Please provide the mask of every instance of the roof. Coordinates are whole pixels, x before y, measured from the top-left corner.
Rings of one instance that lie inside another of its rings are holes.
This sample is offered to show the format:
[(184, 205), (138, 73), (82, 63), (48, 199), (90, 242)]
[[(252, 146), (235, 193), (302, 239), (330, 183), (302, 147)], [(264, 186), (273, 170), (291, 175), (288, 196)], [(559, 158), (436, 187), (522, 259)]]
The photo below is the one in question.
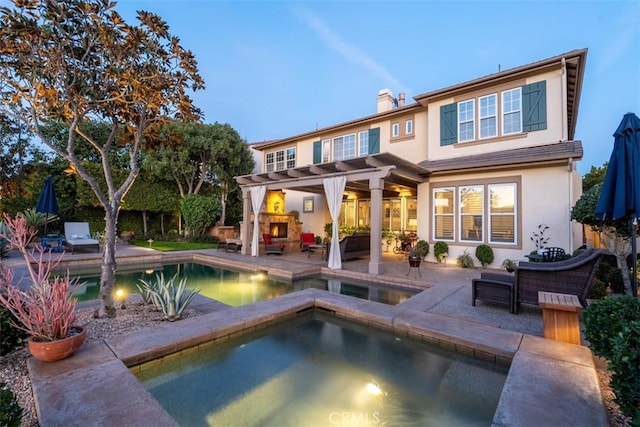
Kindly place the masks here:
[(586, 61), (587, 49), (578, 49), (536, 62), (492, 74), (472, 80), (415, 96), (416, 101), (424, 105), (434, 100), (445, 97), (495, 84), (547, 68), (554, 69), (565, 64), (567, 75), (567, 105), (568, 139), (574, 138), (577, 121), (578, 110)]
[(370, 122), (378, 121), (384, 117), (390, 117), (425, 108), (428, 103), (438, 98), (447, 97), (466, 91), (521, 77), (547, 68), (552, 69), (561, 67), (565, 63), (567, 75), (567, 109), (568, 139), (574, 139), (577, 122), (578, 110), (588, 49), (578, 49), (536, 62), (492, 74), (472, 80), (418, 95), (413, 98), (416, 102), (402, 107), (356, 119), (283, 139), (273, 140), (251, 145), (253, 149), (259, 150), (294, 142), (325, 133), (334, 132), (342, 128), (347, 128), (357, 125), (364, 125)]
[(418, 165), (432, 174), (436, 174), (483, 169), (493, 169), (545, 163), (564, 162), (570, 159), (579, 160), (583, 157), (582, 143), (578, 141), (567, 141), (539, 146), (507, 150), (439, 160), (431, 160), (419, 162)]
[(236, 181), (242, 186), (267, 185), (270, 189), (287, 188), (311, 193), (324, 194), (323, 179), (332, 176), (343, 175), (347, 176), (346, 192), (352, 192), (362, 196), (370, 192), (370, 186), (369, 179), (376, 177), (384, 179), (383, 197), (397, 197), (401, 194), (415, 196), (417, 185), (427, 180), (428, 171), (411, 162), (389, 153), (380, 153), (367, 156), (319, 164), (309, 165), (278, 171), (259, 173), (236, 177)]

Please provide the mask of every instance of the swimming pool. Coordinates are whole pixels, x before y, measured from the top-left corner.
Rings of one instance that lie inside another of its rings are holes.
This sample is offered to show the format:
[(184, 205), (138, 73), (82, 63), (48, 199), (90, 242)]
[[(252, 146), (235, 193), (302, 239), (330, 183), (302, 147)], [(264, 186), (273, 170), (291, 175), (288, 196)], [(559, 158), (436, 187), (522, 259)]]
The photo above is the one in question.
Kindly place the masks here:
[(295, 319), (174, 357), (165, 358), (160, 362), (141, 366), (135, 375), (178, 423), (187, 426), (230, 425), (255, 426), (327, 426), (334, 425), (435, 426), (448, 425), (463, 426), (490, 425), (509, 369), (436, 347), (319, 312), (313, 311)]
[[(155, 280), (157, 274), (162, 272), (166, 280), (178, 272), (179, 278), (187, 277), (187, 288), (192, 289), (200, 289), (200, 294), (232, 306), (239, 306), (276, 297), (299, 290), (314, 288), (326, 290), (330, 292), (357, 297), (363, 299), (394, 305), (406, 300), (417, 293), (416, 291), (367, 284), (330, 278), (312, 277), (287, 282), (270, 278), (264, 273), (234, 271), (195, 263), (180, 263), (137, 269), (117, 274), (115, 289), (124, 289), (126, 293), (138, 292), (136, 285), (140, 283), (140, 279)], [(75, 295), (81, 301), (97, 299), (99, 291), (99, 272), (81, 275), (80, 280), (85, 283)]]

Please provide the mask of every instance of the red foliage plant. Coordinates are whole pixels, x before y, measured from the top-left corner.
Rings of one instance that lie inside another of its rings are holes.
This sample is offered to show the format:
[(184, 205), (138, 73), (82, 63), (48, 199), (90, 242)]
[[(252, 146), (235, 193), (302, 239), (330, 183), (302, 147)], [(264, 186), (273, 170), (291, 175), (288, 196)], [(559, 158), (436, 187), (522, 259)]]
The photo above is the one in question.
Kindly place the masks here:
[[(37, 244), (34, 249), (28, 249), (29, 244), (35, 235), (36, 231), (29, 228), (25, 218), (19, 215), (12, 219), (5, 212), (4, 216), (7, 232), (0, 233), (0, 237), (8, 240), (10, 249), (17, 249), (22, 255), (26, 263), (29, 278), (23, 277), (14, 285), (15, 270), (0, 265), (0, 304), (9, 310), (17, 320), (14, 326), (25, 331), (36, 341), (53, 341), (68, 337), (77, 319), (75, 309), (77, 300), (71, 296), (80, 285), (77, 280), (71, 279), (68, 270), (65, 276), (53, 276), (53, 269), (60, 264), (60, 259), (53, 259), (50, 252), (46, 251), (41, 245)], [(28, 285), (20, 286), (26, 280), (30, 281)]]

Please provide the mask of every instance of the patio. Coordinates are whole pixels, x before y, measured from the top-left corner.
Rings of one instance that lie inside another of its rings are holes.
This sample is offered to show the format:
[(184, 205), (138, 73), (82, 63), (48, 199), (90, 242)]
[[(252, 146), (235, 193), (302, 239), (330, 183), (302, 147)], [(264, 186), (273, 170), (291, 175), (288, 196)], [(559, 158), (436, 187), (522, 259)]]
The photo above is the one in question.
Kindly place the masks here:
[[(197, 305), (204, 314), (152, 331), (145, 331), (86, 345), (72, 358), (53, 364), (46, 364), (30, 359), (29, 364), (41, 425), (79, 425), (98, 421), (95, 416), (116, 414), (129, 425), (140, 425), (151, 416), (162, 425), (175, 425), (130, 373), (128, 367), (163, 356), (168, 348), (178, 351), (251, 328), (301, 309), (317, 307), (334, 311), (339, 315), (387, 329), (500, 364), (511, 363), (511, 370), (493, 422), (504, 425), (540, 425), (541, 416), (552, 424), (571, 424), (608, 425), (592, 357), (588, 348), (542, 339), (542, 317), (537, 307), (526, 307), (517, 315), (510, 314), (507, 306), (479, 302), (476, 307), (471, 307), (471, 279), (480, 275), (481, 269), (467, 269), (423, 263), (421, 278), (413, 272), (407, 277), (408, 262), (398, 255), (384, 253), (384, 274), (372, 276), (367, 273), (368, 258), (347, 262), (339, 272), (328, 270), (320, 255), (294, 252), (283, 256), (251, 256), (212, 250), (159, 253), (150, 249), (124, 245), (118, 248), (118, 265), (165, 262), (201, 262), (257, 271), (262, 270), (281, 277), (295, 277), (318, 273), (339, 275), (344, 277), (423, 289), (421, 293), (396, 306), (389, 306), (317, 290), (308, 290), (242, 307), (221, 309), (219, 305), (199, 301)], [(73, 271), (99, 262), (100, 254), (64, 254), (64, 263)], [(6, 259), (6, 264), (15, 263), (17, 257)], [(54, 408), (73, 408), (72, 413)], [(101, 396), (102, 403), (94, 401), (97, 395)]]

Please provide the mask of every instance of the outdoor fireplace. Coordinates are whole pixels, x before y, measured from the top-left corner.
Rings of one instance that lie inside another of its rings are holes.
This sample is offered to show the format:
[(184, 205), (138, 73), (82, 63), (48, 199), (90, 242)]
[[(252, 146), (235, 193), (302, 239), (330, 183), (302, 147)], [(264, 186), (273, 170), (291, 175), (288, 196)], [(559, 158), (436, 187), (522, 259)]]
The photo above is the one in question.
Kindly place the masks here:
[(270, 232), (269, 234), (274, 238), (287, 238), (288, 234), (287, 232), (288, 228), (288, 223), (286, 222), (271, 222), (270, 225)]

